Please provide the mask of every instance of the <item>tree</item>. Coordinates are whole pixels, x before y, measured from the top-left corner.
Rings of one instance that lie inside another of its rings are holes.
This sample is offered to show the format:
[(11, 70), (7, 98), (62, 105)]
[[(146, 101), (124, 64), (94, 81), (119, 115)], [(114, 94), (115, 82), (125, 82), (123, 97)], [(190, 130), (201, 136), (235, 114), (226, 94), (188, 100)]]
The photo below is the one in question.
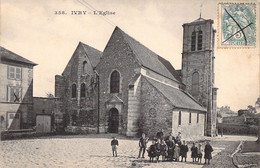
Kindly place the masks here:
[(258, 97), (256, 103), (255, 102), (255, 107), (260, 107), (260, 97)]
[(249, 113), (254, 114), (256, 113), (256, 108), (251, 105), (249, 105), (247, 109), (248, 109)]

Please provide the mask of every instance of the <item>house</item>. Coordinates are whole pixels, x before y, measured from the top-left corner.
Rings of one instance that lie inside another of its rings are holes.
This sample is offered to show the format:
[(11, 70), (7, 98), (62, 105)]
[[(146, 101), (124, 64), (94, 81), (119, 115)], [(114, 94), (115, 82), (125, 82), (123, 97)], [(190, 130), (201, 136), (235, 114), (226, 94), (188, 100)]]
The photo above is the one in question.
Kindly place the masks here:
[(1, 74), (1, 81), (0, 90), (1, 94), (0, 101), (1, 130), (1, 131), (8, 130), (16, 130), (21, 129), (32, 128), (35, 124), (35, 116), (33, 112), (33, 69), (37, 64), (6, 49), (0, 46), (0, 52), (1, 60), (0, 64)]

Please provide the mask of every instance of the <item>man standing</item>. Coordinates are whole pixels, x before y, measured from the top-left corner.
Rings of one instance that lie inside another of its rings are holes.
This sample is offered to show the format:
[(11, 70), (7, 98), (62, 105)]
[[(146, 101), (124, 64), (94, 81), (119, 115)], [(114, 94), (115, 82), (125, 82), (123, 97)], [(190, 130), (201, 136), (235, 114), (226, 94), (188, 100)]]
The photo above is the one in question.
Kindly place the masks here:
[(117, 157), (117, 146), (119, 145), (118, 140), (114, 137), (112, 137), (113, 139), (111, 142), (112, 149), (113, 157), (115, 157), (113, 156)]
[(138, 158), (140, 158), (142, 152), (142, 158), (144, 158), (145, 151), (146, 149), (146, 145), (149, 139), (145, 137), (145, 133), (142, 133), (142, 136), (139, 141), (139, 146), (140, 148)]

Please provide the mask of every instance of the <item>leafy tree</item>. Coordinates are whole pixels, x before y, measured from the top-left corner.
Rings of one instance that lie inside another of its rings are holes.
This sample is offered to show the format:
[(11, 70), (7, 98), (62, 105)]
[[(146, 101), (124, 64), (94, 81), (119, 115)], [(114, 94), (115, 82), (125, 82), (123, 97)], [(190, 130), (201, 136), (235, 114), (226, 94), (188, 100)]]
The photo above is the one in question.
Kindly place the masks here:
[(249, 113), (254, 114), (257, 112), (255, 107), (254, 107), (251, 105), (249, 105), (247, 109), (248, 109)]

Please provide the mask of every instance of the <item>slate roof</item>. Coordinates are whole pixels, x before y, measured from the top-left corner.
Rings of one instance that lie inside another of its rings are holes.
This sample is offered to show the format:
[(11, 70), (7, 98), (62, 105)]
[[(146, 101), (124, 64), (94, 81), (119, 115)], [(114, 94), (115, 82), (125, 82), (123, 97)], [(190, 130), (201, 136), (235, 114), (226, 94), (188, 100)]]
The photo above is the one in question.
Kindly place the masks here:
[[(82, 46), (82, 47), (84, 51), (81, 52), (85, 52), (89, 59), (91, 64), (93, 67), (94, 69), (100, 61), (101, 55), (102, 57), (102, 52), (81, 42), (80, 41), (77, 47), (69, 61), (62, 74), (64, 75), (68, 75), (70, 74), (72, 69), (72, 65), (75, 63), (75, 59), (78, 58), (79, 55), (75, 55), (75, 52), (78, 50), (82, 50), (82, 49), (78, 47)], [(78, 64), (77, 62), (76, 64)]]
[(116, 27), (115, 30), (115, 31), (119, 30), (123, 36), (125, 40), (129, 45), (133, 51), (141, 65), (164, 76), (180, 83), (182, 83), (176, 74), (175, 70), (171, 64), (170, 63), (170, 62), (163, 58), (158, 55), (136, 40), (130, 36), (120, 29), (121, 28)]
[(143, 77), (160, 92), (172, 103), (172, 105), (176, 107), (177, 108), (189, 109), (201, 111), (205, 111), (207, 110), (203, 107), (193, 98), (187, 93), (184, 91), (179, 89), (152, 79), (148, 77), (142, 76)]
[(34, 66), (37, 65), (37, 64), (29, 60), (14, 53), (8, 50), (3, 47), (0, 46), (0, 54), (1, 60), (6, 60), (13, 61), (21, 63), (29, 64)]
[(79, 44), (83, 46), (84, 49), (90, 60), (93, 67), (96, 67), (97, 65), (100, 61), (101, 55), (102, 57), (102, 52), (88, 45), (81, 42)]

